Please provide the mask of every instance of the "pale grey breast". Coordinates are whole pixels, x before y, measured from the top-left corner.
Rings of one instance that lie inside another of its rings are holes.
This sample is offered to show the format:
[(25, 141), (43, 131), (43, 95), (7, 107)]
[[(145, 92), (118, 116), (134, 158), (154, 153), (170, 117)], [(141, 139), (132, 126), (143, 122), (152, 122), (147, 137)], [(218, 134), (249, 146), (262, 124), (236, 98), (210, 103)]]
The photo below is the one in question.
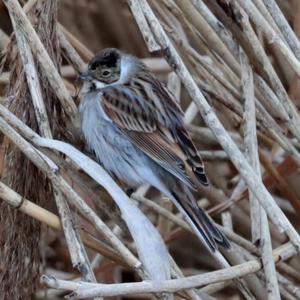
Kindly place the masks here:
[(128, 139), (107, 116), (103, 110), (101, 104), (101, 91), (96, 92), (91, 92), (85, 95), (79, 107), (81, 118), (83, 134), (90, 149), (94, 151), (97, 158), (107, 171), (119, 178), (122, 181), (132, 187), (136, 187), (144, 183), (146, 178), (153, 175), (152, 171), (147, 169), (147, 165), (149, 162), (149, 158)]

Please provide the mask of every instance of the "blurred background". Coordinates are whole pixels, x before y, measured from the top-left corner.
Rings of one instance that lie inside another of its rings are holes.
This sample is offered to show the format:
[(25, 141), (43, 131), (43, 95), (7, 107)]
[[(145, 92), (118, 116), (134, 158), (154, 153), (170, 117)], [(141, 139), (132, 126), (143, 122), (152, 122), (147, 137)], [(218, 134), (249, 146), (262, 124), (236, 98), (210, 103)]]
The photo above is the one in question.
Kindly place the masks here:
[[(144, 59), (153, 72), (163, 81), (173, 87), (173, 92), (180, 94), (179, 100), (187, 118), (189, 130), (202, 154), (212, 189), (201, 189), (196, 196), (201, 206), (209, 211), (217, 222), (226, 224), (226, 213), (230, 214), (233, 231), (251, 241), (251, 233), (249, 213), (248, 194), (245, 190), (238, 190), (238, 197), (233, 192), (241, 180), (239, 174), (217, 142), (211, 131), (207, 128), (199, 114), (191, 104), (191, 100), (175, 75), (171, 70), (160, 52), (150, 53), (128, 6), (127, 1), (119, 0), (60, 0), (58, 4), (58, 20), (64, 27), (69, 36), (74, 36), (79, 43), (77, 50), (86, 63), (93, 53), (107, 47), (115, 47)], [(205, 36), (197, 31), (197, 18), (182, 7), (184, 1), (151, 0), (151, 6), (163, 22), (169, 33), (176, 42), (176, 47), (199, 84), (205, 91), (209, 101), (225, 127), (243, 152), (243, 118), (235, 111), (234, 106), (227, 101), (230, 97), (221, 89), (216, 95), (212, 92), (217, 89), (214, 81), (196, 68), (197, 62), (187, 50), (172, 34), (176, 33), (205, 60), (217, 62), (214, 66), (218, 70), (221, 59), (206, 41)], [(282, 209), (296, 228), (300, 228), (299, 208), (300, 204), (299, 166), (288, 152), (280, 146), (269, 134), (265, 127), (259, 127), (258, 140), (264, 182)], [(144, 202), (139, 202), (139, 206), (159, 229), (165, 240), (173, 257), (185, 275), (192, 275), (214, 270), (218, 267), (209, 254), (194, 236), (162, 218)], [(51, 274), (62, 279), (75, 279), (80, 275), (72, 266), (63, 234), (42, 225), (42, 234), (38, 244), (41, 253), (39, 257), (41, 273)], [(266, 42), (259, 28), (255, 28), (258, 37), (284, 88), (298, 109), (300, 104), (300, 87), (299, 80), (279, 52), (275, 50)], [(106, 283), (136, 281), (140, 279), (130, 270), (107, 258), (89, 249), (89, 253), (97, 280)], [(97, 203), (100, 197), (112, 210), (116, 210), (108, 195), (92, 181), (86, 178), (86, 190), (77, 189), (89, 204), (123, 240), (130, 247), (132, 242), (127, 232), (123, 233)], [(296, 34), (300, 36), (300, 0), (278, 0), (277, 3)], [(5, 50), (12, 33), (12, 27), (8, 13), (2, 1), (0, 0), (0, 50)], [(216, 299), (243, 299), (235, 286), (226, 283), (212, 288), (210, 292)], [(70, 93), (74, 97), (76, 93), (74, 85), (77, 73), (63, 54), (61, 72)], [(33, 297), (37, 299), (63, 299), (63, 292), (38, 286)], [(145, 195), (176, 215), (177, 213), (170, 203), (155, 191), (151, 190)], [(0, 96), (5, 97), (9, 83), (10, 64), (5, 64), (0, 79)], [(299, 289), (300, 269), (299, 256), (295, 256), (287, 262), (295, 269), (294, 277), (288, 276), (289, 280)], [(286, 236), (271, 225), (273, 249), (288, 241)], [(220, 21), (222, 19), (214, 9), (216, 5), (226, 10), (230, 1), (222, 0), (203, 0)], [(98, 237), (97, 233), (90, 223), (79, 215), (77, 211), (73, 209), (78, 226)], [(270, 111), (279, 126), (289, 139), (294, 139), (282, 120), (274, 113)], [(56, 207), (51, 198), (44, 205), (51, 211), (57, 213)], [(149, 299), (150, 295), (139, 295), (135, 297), (121, 297), (113, 299)], [(285, 295), (284, 299), (300, 299), (298, 290), (298, 296), (289, 297)], [(255, 62), (250, 61), (253, 67), (259, 75), (261, 71), (254, 66)], [(75, 144), (83, 151), (87, 151), (82, 144)], [(242, 104), (242, 97), (235, 102)], [(0, 271), (6, 267), (0, 263)], [(191, 24), (183, 22), (191, 19)], [(256, 4), (261, 1), (251, 1)], [(81, 46), (88, 48), (81, 50)], [(38, 281), (38, 275), (34, 280)]]

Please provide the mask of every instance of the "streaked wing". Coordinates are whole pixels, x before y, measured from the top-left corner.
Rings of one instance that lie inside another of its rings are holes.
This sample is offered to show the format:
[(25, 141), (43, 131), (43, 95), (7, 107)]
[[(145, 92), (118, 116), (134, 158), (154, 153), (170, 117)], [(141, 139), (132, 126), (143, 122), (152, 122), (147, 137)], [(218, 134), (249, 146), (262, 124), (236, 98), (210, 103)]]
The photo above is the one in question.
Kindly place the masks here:
[(159, 81), (152, 77), (150, 81), (138, 79), (132, 80), (128, 85), (115, 85), (102, 89), (102, 96), (101, 103), (104, 110), (108, 117), (143, 151), (165, 169), (190, 187), (197, 188), (200, 182), (205, 185), (208, 183), (204, 171), (203, 165), (200, 157), (188, 134), (183, 125), (183, 113), (171, 94)]
[(198, 185), (197, 180), (193, 172), (191, 172), (191, 168), (187, 164), (185, 155), (182, 152), (179, 146), (175, 142), (167, 141), (161, 135), (158, 130), (152, 133), (144, 133), (131, 131), (126, 133), (136, 145), (161, 166), (166, 170), (175, 176), (191, 188), (196, 189)]
[(156, 120), (152, 117), (153, 110), (148, 103), (143, 100), (143, 98), (136, 94), (130, 89), (126, 87), (117, 85), (102, 89), (102, 93), (101, 102), (103, 108), (108, 117), (117, 125), (121, 128), (126, 130), (133, 131), (148, 133), (153, 132), (157, 129), (157, 124)]
[(132, 80), (129, 84), (109, 86), (102, 89), (103, 98), (104, 100), (102, 103), (105, 111), (107, 110), (108, 115), (113, 114), (116, 119), (112, 119), (117, 122), (120, 127), (131, 130), (140, 131), (151, 132), (155, 130), (157, 125), (162, 125), (167, 128), (171, 128), (175, 126), (181, 126), (183, 121), (183, 113), (177, 102), (173, 98), (170, 92), (158, 81), (153, 78), (151, 81), (147, 81), (139, 79)]

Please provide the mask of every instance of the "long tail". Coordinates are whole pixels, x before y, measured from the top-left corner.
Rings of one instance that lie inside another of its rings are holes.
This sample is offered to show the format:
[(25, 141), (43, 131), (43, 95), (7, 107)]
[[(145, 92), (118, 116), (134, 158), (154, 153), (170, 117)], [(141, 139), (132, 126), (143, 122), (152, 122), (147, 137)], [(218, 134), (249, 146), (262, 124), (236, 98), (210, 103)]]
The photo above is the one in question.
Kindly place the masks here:
[(211, 218), (205, 213), (201, 207), (199, 207), (191, 192), (186, 188), (184, 188), (184, 193), (172, 192), (174, 198), (175, 203), (180, 210), (184, 213), (189, 223), (202, 241), (206, 242), (205, 243), (212, 252), (214, 252), (218, 249), (218, 245), (226, 248), (230, 248), (230, 244), (228, 240), (224, 234), (218, 229)]

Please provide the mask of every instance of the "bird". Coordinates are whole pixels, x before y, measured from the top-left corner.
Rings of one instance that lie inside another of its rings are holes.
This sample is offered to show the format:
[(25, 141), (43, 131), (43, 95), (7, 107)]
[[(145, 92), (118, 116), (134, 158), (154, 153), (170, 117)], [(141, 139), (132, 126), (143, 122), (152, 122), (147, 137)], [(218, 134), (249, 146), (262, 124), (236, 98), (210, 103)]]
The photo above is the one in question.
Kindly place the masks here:
[(106, 48), (97, 53), (88, 64), (87, 69), (78, 75), (82, 83), (79, 94), (81, 99), (79, 107), (82, 131), (87, 145), (94, 154), (96, 158), (109, 174), (116, 178), (133, 190), (146, 183), (154, 187), (170, 199), (185, 218), (200, 239), (209, 250), (214, 253), (219, 247), (230, 248), (230, 244), (224, 233), (218, 228), (214, 222), (197, 203), (193, 195), (193, 191), (198, 189), (200, 185), (208, 186), (209, 184), (201, 158), (184, 124), (183, 118), (184, 114), (173, 94), (167, 88), (147, 67), (140, 59), (115, 48)]

